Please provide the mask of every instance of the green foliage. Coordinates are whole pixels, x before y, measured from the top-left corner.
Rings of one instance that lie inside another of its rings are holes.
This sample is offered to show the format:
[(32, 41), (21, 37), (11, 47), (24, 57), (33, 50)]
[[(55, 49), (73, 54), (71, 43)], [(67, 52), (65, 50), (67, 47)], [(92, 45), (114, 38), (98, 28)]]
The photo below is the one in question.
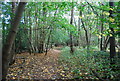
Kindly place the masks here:
[(57, 29), (53, 31), (52, 34), (52, 42), (59, 44), (60, 43), (64, 43), (69, 39), (68, 35), (64, 29)]
[[(67, 64), (73, 69), (70, 70), (74, 73), (74, 77), (77, 78), (81, 78), (90, 77), (90, 76), (95, 79), (94, 75), (91, 70), (91, 69), (95, 71), (95, 72), (99, 74), (99, 77), (106, 78), (108, 78), (113, 79), (118, 78), (119, 71), (117, 71), (115, 72), (111, 70), (110, 65), (109, 57), (109, 53), (101, 51), (94, 51), (90, 50), (88, 53), (86, 49), (83, 49), (79, 48), (81, 49), (76, 48), (76, 52), (75, 50), (74, 54), (72, 54), (69, 52), (70, 48), (68, 47), (64, 47), (60, 58), (61, 58), (63, 62)], [(83, 73), (87, 73), (82, 75), (81, 75), (81, 71)], [(117, 66), (120, 64), (116, 63), (116, 67)], [(95, 48), (97, 47), (93, 48), (91, 49), (97, 49)], [(117, 61), (119, 61), (118, 59)]]
[[(106, 37), (111, 35), (111, 31), (110, 28), (114, 28), (115, 35), (113, 36), (120, 36), (120, 7), (120, 2), (115, 2), (115, 6), (112, 8), (109, 7), (108, 2), (100, 3), (102, 2), (90, 3), (91, 5), (90, 4), (89, 6), (87, 2), (80, 3), (72, 2), (36, 2), (38, 3), (32, 2), (28, 2), (27, 5), (20, 23), (19, 30), (15, 40), (15, 47), (20, 49), (24, 49), (28, 48), (29, 49), (33, 47), (34, 48), (36, 52), (37, 51), (42, 48), (41, 42), (42, 44), (46, 44), (49, 42), (48, 48), (49, 46), (50, 48), (50, 44), (53, 43), (66, 45), (66, 41), (68, 44), (69, 40), (70, 42), (69, 33), (72, 33), (73, 37), (73, 42), (74, 44), (80, 42), (80, 48), (76, 47), (74, 48), (75, 50), (74, 54), (70, 54), (70, 48), (68, 47), (61, 48), (62, 52), (60, 58), (60, 62), (63, 62), (67, 64), (70, 69), (73, 74), (74, 78), (84, 78), (88, 77), (93, 79), (97, 78), (93, 75), (91, 69), (98, 73), (100, 77), (107, 78), (109, 77), (110, 79), (117, 78), (118, 75), (120, 71), (116, 71), (116, 72), (112, 71), (110, 65), (109, 53), (108, 52), (98, 51), (99, 49), (98, 47), (100, 42), (98, 41), (102, 36), (103, 40), (103, 44), (104, 44)], [(14, 13), (12, 13), (12, 6), (11, 2), (2, 2), (2, 13), (1, 17), (2, 19), (3, 37), (4, 43), (8, 34), (9, 30), (11, 26), (12, 17), (14, 16)], [(72, 26), (69, 21), (70, 21), (71, 11), (72, 7), (74, 7), (74, 18)], [(85, 31), (87, 31), (88, 41), (90, 43), (89, 47), (89, 51), (88, 52), (86, 41), (86, 36)], [(117, 63), (111, 67), (118, 67), (120, 66), (119, 62), (120, 60), (119, 58), (115, 58), (116, 62)], [(110, 13), (109, 14), (109, 10), (113, 11), (112, 17), (109, 17)], [(81, 21), (82, 20), (85, 26), (84, 29)], [(101, 31), (102, 25), (103, 23), (103, 31)], [(116, 39), (119, 43), (120, 40)], [(80, 14), (80, 10), (81, 12), (83, 14)], [(77, 21), (80, 20), (80, 22)]]

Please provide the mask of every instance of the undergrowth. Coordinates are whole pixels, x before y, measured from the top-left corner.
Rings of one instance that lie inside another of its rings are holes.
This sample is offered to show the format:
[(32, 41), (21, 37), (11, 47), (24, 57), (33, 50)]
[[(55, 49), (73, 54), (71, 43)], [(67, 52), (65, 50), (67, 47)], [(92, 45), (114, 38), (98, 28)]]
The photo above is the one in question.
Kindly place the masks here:
[[(75, 54), (71, 54), (70, 52), (70, 48), (68, 47), (64, 47), (63, 49), (62, 47), (62, 52), (60, 58), (60, 63), (68, 65), (66, 66), (69, 67), (71, 71), (73, 74), (74, 78), (85, 79), (97, 79), (96, 75), (97, 76), (101, 77), (99, 78), (108, 79), (118, 79), (119, 77), (118, 78), (120, 71), (120, 70), (114, 71), (111, 70), (110, 65), (109, 57), (109, 53), (101, 51), (92, 51), (95, 50), (94, 48), (90, 49), (89, 53), (87, 50), (88, 49), (84, 49), (74, 48), (76, 49), (74, 53)], [(120, 59), (116, 59), (117, 61), (115, 66), (118, 66), (119, 64)]]

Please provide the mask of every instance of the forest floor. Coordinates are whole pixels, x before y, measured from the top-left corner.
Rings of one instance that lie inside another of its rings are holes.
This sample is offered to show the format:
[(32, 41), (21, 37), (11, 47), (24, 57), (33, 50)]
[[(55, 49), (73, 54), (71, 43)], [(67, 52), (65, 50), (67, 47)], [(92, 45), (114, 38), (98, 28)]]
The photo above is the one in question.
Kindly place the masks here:
[(63, 64), (60, 64), (58, 60), (59, 60), (59, 58), (61, 51), (58, 49), (61, 47), (57, 47), (59, 48), (50, 49), (50, 51), (48, 51), (48, 55), (47, 53), (46, 57), (44, 53), (40, 53), (32, 54), (31, 55), (28, 53), (17, 54), (16, 59), (14, 64), (10, 66), (7, 77), (7, 79), (69, 79), (73, 78), (72, 75), (72, 74), (69, 70), (69, 69), (64, 71), (65, 65), (63, 61)]

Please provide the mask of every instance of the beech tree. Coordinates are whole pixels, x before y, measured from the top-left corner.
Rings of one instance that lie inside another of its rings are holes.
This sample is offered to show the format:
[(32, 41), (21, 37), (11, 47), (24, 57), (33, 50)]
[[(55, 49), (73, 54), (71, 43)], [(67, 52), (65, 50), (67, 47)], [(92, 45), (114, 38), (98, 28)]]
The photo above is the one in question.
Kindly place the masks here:
[(10, 56), (12, 59), (11, 55), (13, 54), (10, 53), (13, 43), (14, 42), (17, 31), (21, 17), (22, 17), (22, 14), (24, 10), (26, 3), (24, 2), (20, 2), (16, 11), (14, 19), (12, 23), (12, 25), (9, 33), (7, 38), (5, 39), (7, 39), (6, 43), (3, 47), (2, 56), (2, 78), (5, 79), (7, 74), (8, 69), (10, 61), (9, 60)]
[[(74, 52), (73, 45), (73, 40), (72, 31), (70, 31), (70, 52), (73, 53)], [(72, 2), (71, 16), (70, 23), (72, 26), (73, 22), (73, 18), (74, 14), (73, 16), (74, 11), (74, 7)]]
[[(111, 35), (109, 41), (110, 39), (110, 58), (111, 64), (110, 62), (111, 65), (115, 64), (115, 59), (116, 53), (115, 46), (116, 48), (115, 41), (115, 35), (114, 28), (112, 26), (113, 22), (110, 21), (109, 26), (111, 27), (109, 27), (111, 31)], [(111, 2), (110, 0), (109, 5), (111, 9), (109, 12), (111, 14), (109, 15), (110, 19), (113, 19), (114, 18), (112, 14), (113, 14), (113, 10), (112, 10), (114, 6), (114, 2)]]

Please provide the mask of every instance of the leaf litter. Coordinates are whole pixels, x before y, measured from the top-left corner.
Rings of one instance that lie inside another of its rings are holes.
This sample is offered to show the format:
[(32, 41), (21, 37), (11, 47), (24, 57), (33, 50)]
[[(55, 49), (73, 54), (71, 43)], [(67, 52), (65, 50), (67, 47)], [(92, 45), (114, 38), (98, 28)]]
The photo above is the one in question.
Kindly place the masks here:
[(31, 54), (31, 55), (28, 53), (17, 54), (15, 61), (16, 62), (12, 65), (10, 67), (8, 71), (7, 79), (69, 79), (73, 78), (72, 73), (69, 69), (69, 67), (65, 66), (66, 64), (65, 65), (63, 61), (63, 64), (61, 64), (58, 62), (61, 51), (56, 49), (51, 49), (45, 57), (45, 54), (43, 53)]

